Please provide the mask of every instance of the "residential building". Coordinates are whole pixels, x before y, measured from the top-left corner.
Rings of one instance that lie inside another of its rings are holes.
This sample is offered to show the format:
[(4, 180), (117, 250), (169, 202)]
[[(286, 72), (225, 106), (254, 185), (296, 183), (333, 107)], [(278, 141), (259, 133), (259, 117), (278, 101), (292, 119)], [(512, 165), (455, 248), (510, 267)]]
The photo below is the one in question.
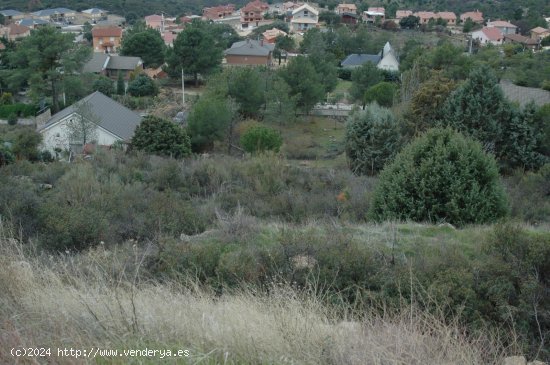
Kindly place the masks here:
[(37, 127), (37, 131), (41, 134), (42, 138), (41, 148), (53, 153), (59, 149), (81, 153), (85, 147), (80, 136), (75, 136), (71, 129), (71, 124), (76, 123), (83, 118), (96, 126), (92, 134), (94, 139), (85, 143), (92, 143), (98, 146), (110, 146), (118, 142), (129, 143), (134, 134), (135, 130), (141, 121), (141, 116), (98, 91), (96, 91), (74, 104), (53, 115), (46, 123)]
[(93, 42), (93, 46), (94, 52), (109, 53), (116, 53), (119, 49), (121, 45), (122, 33), (122, 29), (119, 27), (110, 26), (112, 27), (97, 27), (97, 26), (92, 29)]
[(267, 30), (263, 33), (262, 34), (265, 44), (266, 43), (274, 44), (276, 42), (276, 38), (280, 36), (287, 36), (287, 33), (277, 28), (273, 28), (269, 30)]
[(258, 26), (260, 21), (264, 20), (264, 15), (269, 8), (269, 5), (259, 0), (255, 0), (250, 2), (240, 10), (241, 16), (241, 28), (246, 30), (246, 28)]
[(4, 37), (11, 41), (14, 41), (26, 37), (30, 35), (31, 28), (14, 23), (13, 23), (4, 27), (0, 27), (0, 37)]
[(0, 14), (4, 16), (5, 21), (6, 25), (12, 23), (14, 23), (21, 20), (21, 19), (25, 18), (25, 14), (19, 11), (11, 9), (7, 9), (3, 10), (0, 10)]
[(368, 10), (363, 12), (363, 20), (368, 23), (383, 22), (385, 19), (385, 8), (381, 7), (369, 7)]
[(339, 4), (336, 8), (336, 13), (341, 15), (342, 14), (347, 13), (351, 13), (356, 14), (357, 12), (357, 6), (354, 4), (350, 4), (342, 3), (344, 4)]
[(541, 40), (535, 39), (518, 34), (505, 34), (504, 37), (504, 43), (509, 43), (518, 44), (522, 45), (524, 49), (529, 49), (533, 50), (537, 48), (538, 48), (540, 41)]
[(427, 24), (430, 20), (431, 19), (437, 19), (437, 17), (436, 13), (429, 11), (431, 12), (425, 11), (420, 11), (413, 14), (413, 15), (419, 18), (419, 23), (422, 24)]
[(290, 1), (288, 2), (283, 3), (283, 12), (290, 15), (292, 12), (294, 10), (302, 5), (303, 5), (303, 3), (291, 2)]
[(259, 41), (248, 39), (248, 40), (236, 42), (228, 49), (224, 52), (227, 65), (261, 65), (272, 66), (272, 55), (274, 48), (274, 44), (266, 43), (263, 40)]
[(345, 24), (357, 24), (361, 17), (360, 15), (353, 13), (345, 13), (341, 14), (341, 22)]
[(143, 68), (143, 62), (140, 57), (121, 56), (102, 53), (93, 53), (92, 57), (89, 61), (85, 63), (82, 69), (82, 73), (91, 73), (100, 74), (114, 79), (118, 78), (119, 73), (122, 73), (124, 79), (128, 81), (130, 72), (142, 70)]
[(203, 8), (203, 14), (202, 16), (204, 20), (211, 20), (222, 19), (232, 15), (235, 11), (235, 4), (226, 4), (228, 5), (223, 5), (212, 7), (207, 7)]
[(396, 20), (398, 21), (409, 16), (413, 15), (413, 11), (409, 10), (397, 10), (396, 13)]
[(93, 24), (97, 23), (97, 22), (102, 20), (106, 20), (108, 12), (105, 10), (97, 8), (91, 8), (82, 11), (83, 16), (90, 20)]
[(453, 26), (457, 24), (457, 17), (455, 13), (454, 12), (450, 12), (444, 11), (445, 12), (440, 12), (436, 13), (437, 18), (446, 21), (447, 25)]
[(461, 22), (465, 22), (467, 19), (471, 19), (473, 23), (482, 24), (484, 23), (483, 13), (476, 10), (477, 11), (473, 11), (462, 13), (460, 17)]
[(394, 50), (388, 41), (383, 48), (382, 51), (375, 55), (373, 54), (352, 54), (347, 56), (345, 60), (341, 62), (341, 66), (346, 69), (353, 69), (359, 67), (368, 62), (374, 63), (378, 69), (396, 72), (399, 70), (399, 63), (398, 59)]
[(17, 24), (28, 27), (32, 29), (35, 29), (41, 26), (52, 24), (48, 21), (47, 21), (40, 19), (25, 18), (21, 20), (17, 22)]
[(499, 29), (503, 35), (514, 34), (518, 33), (517, 32), (517, 26), (514, 25), (507, 21), (497, 20), (495, 21), (488, 21), (487, 23), (487, 27), (493, 27)]
[(297, 32), (305, 31), (312, 28), (316, 27), (318, 23), (318, 19), (319, 11), (308, 4), (305, 4), (295, 9), (292, 13), (292, 18), (290, 21), (290, 27), (292, 31)]
[(498, 28), (493, 28), (485, 27), (480, 30), (475, 31), (471, 33), (473, 40), (477, 40), (482, 46), (488, 44), (499, 45), (503, 44), (504, 36)]
[(536, 27), (536, 28), (531, 29), (530, 34), (531, 38), (539, 40), (541, 40), (549, 36), (550, 36), (550, 30), (545, 28), (540, 27)]
[(57, 8), (45, 9), (41, 10), (31, 13), (31, 18), (43, 20), (48, 22), (71, 23), (74, 21), (77, 13), (76, 11), (70, 9), (59, 7), (61, 8)]
[(159, 31), (159, 32), (163, 33), (165, 29), (165, 19), (163, 15), (159, 15), (153, 14), (154, 15), (145, 16), (144, 21), (145, 19), (146, 26), (154, 29)]

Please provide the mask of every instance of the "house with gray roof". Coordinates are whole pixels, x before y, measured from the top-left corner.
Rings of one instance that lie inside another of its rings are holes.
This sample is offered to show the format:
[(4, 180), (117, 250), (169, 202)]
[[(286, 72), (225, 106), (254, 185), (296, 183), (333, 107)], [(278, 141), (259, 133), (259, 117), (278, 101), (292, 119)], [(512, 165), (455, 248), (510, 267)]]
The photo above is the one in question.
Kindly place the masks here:
[(375, 55), (369, 54), (353, 54), (349, 55), (341, 62), (341, 66), (346, 69), (353, 69), (359, 67), (368, 62), (374, 63), (378, 69), (396, 72), (399, 70), (399, 62), (395, 52), (395, 51), (388, 41), (383, 48), (382, 51)]
[(124, 78), (128, 79), (130, 72), (137, 70), (143, 70), (143, 62), (140, 57), (121, 56), (102, 53), (93, 53), (92, 58), (83, 65), (82, 73), (90, 73), (101, 74), (113, 78), (117, 78), (119, 73), (122, 73)]
[(19, 11), (12, 9), (7, 9), (3, 10), (0, 10), (0, 14), (4, 16), (6, 23), (6, 24), (13, 23), (22, 19), (25, 17), (25, 14)]
[(264, 42), (263, 39), (259, 41), (248, 39), (248, 40), (236, 42), (228, 49), (224, 52), (227, 65), (265, 65), (270, 66), (272, 63), (272, 55), (275, 45), (270, 43)]
[(41, 19), (25, 18), (18, 22), (19, 25), (28, 27), (34, 29), (35, 29), (40, 26), (44, 26), (50, 24), (50, 22)]
[(83, 10), (81, 13), (87, 18), (91, 20), (93, 24), (94, 23), (101, 20), (106, 20), (107, 18), (108, 11), (98, 8), (91, 8), (89, 9)]
[(51, 22), (70, 23), (75, 19), (76, 15), (76, 11), (66, 8), (60, 7), (58, 8), (44, 9), (31, 13), (32, 18), (39, 19)]
[(110, 146), (117, 142), (128, 143), (134, 134), (135, 130), (141, 121), (141, 116), (100, 92), (96, 91), (74, 104), (62, 110), (54, 115), (44, 124), (37, 126), (37, 131), (43, 136), (41, 148), (53, 153), (57, 150), (64, 150), (81, 151), (85, 144), (92, 143), (98, 146)]

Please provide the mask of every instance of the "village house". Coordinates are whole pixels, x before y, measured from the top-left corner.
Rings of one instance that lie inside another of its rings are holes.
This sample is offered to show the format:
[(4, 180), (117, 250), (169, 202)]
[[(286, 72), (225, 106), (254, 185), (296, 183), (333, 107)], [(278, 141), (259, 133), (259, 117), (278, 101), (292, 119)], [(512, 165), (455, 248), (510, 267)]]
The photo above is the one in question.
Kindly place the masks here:
[(404, 18), (406, 18), (409, 16), (413, 15), (413, 11), (409, 10), (397, 10), (396, 13), (396, 20), (399, 21)]
[(360, 15), (353, 13), (345, 13), (341, 14), (341, 22), (344, 24), (357, 24), (361, 17)]
[(85, 73), (91, 73), (103, 75), (117, 80), (119, 73), (126, 80), (128, 80), (131, 72), (140, 72), (143, 68), (143, 62), (141, 58), (137, 57), (112, 55), (103, 53), (93, 53), (92, 58), (83, 65), (82, 72)]
[(550, 36), (550, 30), (545, 28), (539, 27), (538, 27), (531, 29), (530, 34), (530, 35), (532, 39), (541, 40), (549, 36)]
[(31, 28), (13, 23), (14, 24), (8, 24), (10, 25), (4, 27), (0, 27), (0, 37), (4, 37), (9, 40), (13, 41), (26, 37), (30, 35)]
[(263, 40), (259, 41), (248, 39), (247, 40), (236, 42), (228, 49), (224, 52), (227, 65), (241, 66), (242, 65), (250, 65), (254, 66), (259, 65), (272, 66), (272, 55), (274, 48), (274, 44), (264, 42)]
[(222, 19), (232, 15), (235, 11), (235, 4), (226, 4), (228, 5), (223, 5), (212, 7), (207, 7), (203, 8), (202, 18), (205, 20), (211, 20)]
[(37, 19), (43, 20), (48, 22), (67, 23), (71, 23), (75, 20), (77, 12), (73, 10), (61, 7), (59, 8), (45, 9), (34, 12), (30, 14), (32, 18)]
[(339, 4), (336, 8), (336, 13), (340, 15), (341, 15), (345, 13), (351, 13), (356, 14), (357, 12), (357, 6), (354, 4), (350, 4), (342, 3), (344, 4)]
[(273, 29), (267, 30), (263, 33), (262, 34), (265, 43), (275, 44), (274, 43), (276, 42), (276, 38), (280, 36), (287, 36), (287, 33), (281, 30), (276, 28), (271, 28)]
[(444, 20), (447, 24), (448, 25), (452, 26), (456, 25), (457, 21), (457, 17), (455, 13), (446, 11), (444, 12), (440, 12), (436, 13), (436, 18)]
[(240, 10), (241, 16), (240, 20), (242, 29), (246, 29), (252, 26), (258, 26), (260, 22), (264, 19), (264, 15), (267, 11), (269, 9), (269, 5), (259, 0), (255, 0), (250, 2), (244, 7)]
[(42, 20), (42, 19), (25, 18), (21, 20), (17, 23), (17, 24), (28, 27), (32, 29), (35, 29), (39, 27), (44, 26), (51, 24), (49, 21)]
[(159, 31), (159, 32), (163, 33), (165, 29), (165, 20), (163, 15), (159, 15), (153, 14), (154, 15), (145, 16), (144, 18), (146, 25), (146, 26)]
[(424, 11), (420, 11), (413, 14), (413, 15), (419, 18), (419, 23), (422, 24), (429, 24), (427, 23), (431, 20), (429, 19), (437, 19), (437, 15), (433, 12)]
[(292, 13), (292, 18), (290, 21), (290, 29), (295, 32), (299, 32), (308, 30), (317, 26), (318, 22), (318, 18), (319, 12), (309, 4), (305, 4), (295, 9)]
[(363, 21), (364, 21), (368, 23), (376, 23), (376, 21), (384, 22), (385, 18), (385, 8), (381, 7), (369, 7), (368, 10), (363, 12), (363, 17), (362, 15)]
[(92, 29), (93, 45), (94, 52), (109, 53), (116, 53), (119, 49), (121, 45), (122, 33), (122, 29), (118, 27), (95, 27)]
[(55, 154), (55, 150), (69, 150), (76, 153), (81, 153), (84, 149), (82, 137), (75, 133), (75, 128), (71, 126), (79, 122), (80, 118), (85, 118), (86, 122), (96, 126), (89, 132), (92, 137), (87, 143), (92, 143), (98, 146), (111, 146), (118, 142), (129, 143), (134, 134), (135, 130), (141, 121), (141, 116), (101, 93), (96, 91), (74, 104), (53, 115), (45, 124), (36, 127), (42, 138), (41, 148)]
[(504, 43), (513, 44), (518, 44), (523, 46), (523, 49), (529, 49), (534, 50), (538, 48), (541, 40), (535, 39), (518, 34), (505, 34), (504, 37)]
[(291, 15), (292, 11), (304, 4), (303, 3), (291, 2), (290, 1), (288, 2), (283, 3), (283, 10), (284, 14), (289, 15)]
[(514, 34), (518, 33), (517, 32), (517, 26), (514, 25), (507, 21), (498, 20), (494, 21), (488, 21), (487, 23), (487, 27), (499, 29), (503, 35)]
[(395, 52), (393, 48), (388, 41), (383, 48), (381, 52), (375, 55), (371, 54), (353, 54), (349, 55), (341, 62), (341, 66), (345, 69), (352, 69), (357, 68), (368, 62), (374, 63), (378, 69), (396, 72), (399, 70), (399, 62)]
[(461, 22), (465, 22), (468, 18), (469, 19), (473, 22), (479, 24), (483, 24), (484, 20), (483, 15), (483, 13), (476, 10), (477, 11), (473, 11), (462, 13), (460, 17)]
[(0, 10), (0, 14), (4, 16), (5, 21), (6, 25), (17, 22), (25, 18), (25, 14), (19, 11), (10, 9), (6, 9), (4, 10)]
[(475, 31), (471, 33), (473, 40), (479, 41), (480, 45), (483, 46), (488, 44), (497, 45), (501, 45), (504, 39), (504, 35), (500, 31), (498, 28), (493, 28), (485, 27), (480, 30)]
[(89, 20), (93, 24), (97, 23), (99, 21), (107, 19), (107, 14), (109, 13), (105, 10), (97, 8), (91, 8), (82, 11), (83, 16)]

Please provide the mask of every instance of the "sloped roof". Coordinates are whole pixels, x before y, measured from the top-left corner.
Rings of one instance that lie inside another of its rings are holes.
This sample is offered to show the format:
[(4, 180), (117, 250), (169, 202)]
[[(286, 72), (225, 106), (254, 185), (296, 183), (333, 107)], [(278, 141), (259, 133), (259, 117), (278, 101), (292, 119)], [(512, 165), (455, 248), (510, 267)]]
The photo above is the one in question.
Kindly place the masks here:
[(298, 13), (303, 10), (307, 10), (316, 15), (320, 14), (319, 13), (319, 11), (308, 4), (304, 4), (299, 7), (295, 9), (292, 11), (292, 15), (294, 15)]
[(106, 67), (110, 56), (106, 53), (102, 53), (94, 52), (91, 59), (83, 65), (82, 72), (87, 73), (98, 73), (104, 70)]
[(255, 40), (246, 40), (244, 41), (236, 42), (228, 49), (224, 51), (225, 55), (232, 55), (255, 56), (268, 56), (270, 52), (274, 51), (274, 45), (269, 43), (263, 43), (263, 45), (259, 42)]
[(44, 9), (40, 10), (32, 13), (32, 15), (37, 16), (49, 16), (57, 14), (75, 13), (75, 11), (67, 8), (59, 7), (60, 8)]
[(11, 9), (6, 9), (4, 10), (0, 10), (0, 14), (4, 15), (5, 17), (9, 17), (16, 16), (24, 14), (23, 13), (19, 11)]
[(503, 39), (503, 36), (501, 32), (498, 28), (492, 27), (485, 27), (480, 30), (480, 31), (484, 33), (487, 38), (493, 41), (499, 41)]
[(438, 12), (437, 15), (440, 18), (446, 20), (456, 20), (457, 17), (455, 13), (453, 12), (444, 11), (442, 12)]
[(22, 26), (32, 27), (36, 25), (44, 25), (49, 24), (49, 22), (41, 19), (24, 18), (26, 19), (22, 19), (18, 24)]
[(402, 18), (407, 17), (414, 14), (413, 13), (411, 10), (397, 10), (396, 13), (396, 17), (398, 18)]
[(437, 16), (434, 12), (428, 11), (420, 11), (413, 14), (414, 15), (422, 19), (425, 19), (436, 18)]
[(98, 91), (96, 91), (74, 104), (66, 108), (52, 116), (45, 125), (41, 126), (38, 131), (47, 129), (68, 116), (76, 112), (82, 103), (89, 103), (91, 111), (99, 120), (98, 125), (102, 128), (126, 141), (130, 140), (141, 120), (141, 116)]
[(341, 63), (342, 67), (351, 66), (360, 66), (368, 62), (371, 62), (375, 64), (375, 65), (378, 64), (381, 59), (382, 58), (380, 53), (376, 55), (370, 54), (351, 54), (346, 57)]
[(505, 37), (504, 38), (509, 40), (527, 45), (538, 45), (538, 40), (523, 36), (519, 34), (507, 34), (503, 36)]
[(550, 30), (546, 29), (547, 28), (543, 28), (539, 26), (538, 27), (531, 29), (531, 32), (540, 34), (548, 32), (550, 32)]
[(91, 14), (98, 14), (107, 13), (107, 11), (102, 9), (96, 8), (91, 8), (89, 9), (83, 10), (82, 13)]
[(466, 12), (460, 15), (461, 20), (465, 20), (469, 18), (473, 21), (483, 21), (483, 13), (478, 11), (469, 11), (471, 12)]
[(24, 34), (28, 32), (30, 32), (30, 28), (26, 26), (18, 24), (11, 24), (8, 26), (10, 35), (19, 35)]
[(82, 69), (82, 72), (87, 73), (99, 73), (106, 69), (115, 70), (132, 70), (144, 63), (139, 57), (121, 56), (105, 54), (105, 53), (94, 52), (91, 59), (85, 63)]
[(121, 37), (122, 35), (122, 30), (120, 27), (116, 27), (112, 26), (114, 27), (95, 27), (92, 29), (92, 33), (93, 37)]
[(497, 20), (496, 21), (492, 21), (487, 23), (487, 26), (490, 27), (501, 27), (512, 28), (516, 28), (518, 27), (514, 25), (507, 21)]

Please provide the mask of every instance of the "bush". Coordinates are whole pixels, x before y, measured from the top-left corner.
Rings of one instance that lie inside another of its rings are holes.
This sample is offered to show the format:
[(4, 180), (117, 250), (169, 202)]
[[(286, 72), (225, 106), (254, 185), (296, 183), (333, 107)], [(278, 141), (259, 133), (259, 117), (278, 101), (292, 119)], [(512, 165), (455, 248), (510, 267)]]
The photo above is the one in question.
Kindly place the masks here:
[(380, 175), (380, 180), (375, 193), (371, 215), (378, 221), (390, 219), (438, 222), (448, 222), (459, 225), (490, 222), (506, 215), (507, 211), (506, 197), (503, 189), (499, 182), (498, 168), (493, 157), (484, 153), (479, 143), (449, 128), (444, 129), (431, 129), (407, 146), (398, 154), (393, 162), (384, 168)]
[(402, 137), (400, 131), (400, 127), (398, 122), (389, 109), (383, 108), (375, 104), (369, 106), (363, 111), (358, 111), (350, 116), (346, 125), (346, 145), (345, 149), (351, 171), (357, 175), (369, 174), (373, 175), (383, 168), (386, 162), (394, 156), (399, 150), (402, 144)]
[(269, 151), (273, 151), (278, 152), (282, 144), (282, 139), (279, 133), (272, 129), (260, 125), (249, 128), (247, 131), (245, 131), (241, 137), (240, 142), (244, 149), (249, 153)]
[(2, 105), (0, 107), (0, 119), (7, 119), (13, 114), (19, 117), (26, 117), (33, 116), (37, 113), (37, 108), (33, 105), (24, 104), (18, 103), (20, 104)]
[(393, 101), (396, 88), (394, 84), (390, 82), (381, 82), (367, 89), (365, 93), (365, 102), (370, 103), (375, 102), (382, 106), (386, 107), (390, 107), (393, 105)]
[(98, 91), (104, 94), (105, 95), (110, 97), (115, 94), (115, 89), (113, 81), (111, 79), (107, 77), (101, 76), (101, 77), (94, 81), (93, 85), (92, 87), (94, 91)]
[(9, 115), (7, 119), (8, 124), (12, 126), (17, 124), (18, 120), (17, 114), (13, 113)]
[(179, 158), (190, 155), (191, 151), (190, 140), (186, 132), (181, 127), (170, 121), (160, 118), (152, 116), (147, 116), (142, 121), (138, 127), (137, 127), (131, 142), (133, 148), (149, 153), (174, 157)]
[(135, 79), (131, 81), (128, 85), (127, 91), (130, 95), (138, 97), (147, 96), (154, 96), (158, 94), (158, 88), (154, 81), (151, 78), (144, 74), (139, 74)]

